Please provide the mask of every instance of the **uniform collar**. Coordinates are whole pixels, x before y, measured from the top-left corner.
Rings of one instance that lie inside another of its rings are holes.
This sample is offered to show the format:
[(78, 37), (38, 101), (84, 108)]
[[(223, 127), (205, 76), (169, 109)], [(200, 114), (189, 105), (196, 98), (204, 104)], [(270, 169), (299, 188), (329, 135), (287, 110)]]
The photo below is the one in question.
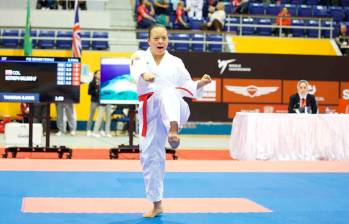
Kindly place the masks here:
[(152, 53), (151, 55), (150, 47), (148, 47), (147, 51), (146, 49), (146, 54), (147, 54), (150, 59), (151, 57), (151, 63), (152, 63), (157, 66), (160, 66), (163, 62), (167, 58), (169, 54), (167, 50), (165, 50), (165, 52), (164, 56), (161, 60), (160, 64), (158, 65), (156, 64), (155, 59), (154, 60)]

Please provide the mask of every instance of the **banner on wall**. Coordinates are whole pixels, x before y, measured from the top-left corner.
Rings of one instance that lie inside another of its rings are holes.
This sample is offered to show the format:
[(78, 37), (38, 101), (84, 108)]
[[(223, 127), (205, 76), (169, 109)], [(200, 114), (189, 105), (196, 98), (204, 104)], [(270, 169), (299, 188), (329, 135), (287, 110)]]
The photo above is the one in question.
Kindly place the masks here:
[(298, 80), (304, 79), (310, 81), (310, 92), (315, 95), (319, 105), (319, 109), (320, 113), (333, 113), (339, 111), (338, 106), (341, 99), (349, 99), (349, 77), (346, 71), (349, 66), (349, 58), (345, 57), (327, 56), (259, 54), (224, 53), (176, 52), (174, 54), (182, 59), (186, 67), (194, 79), (200, 77), (204, 74), (210, 74), (214, 81), (202, 99), (190, 101), (191, 113), (190, 121), (230, 121), (238, 111), (278, 112), (287, 112), (287, 108), (290, 95), (297, 92), (296, 88)]

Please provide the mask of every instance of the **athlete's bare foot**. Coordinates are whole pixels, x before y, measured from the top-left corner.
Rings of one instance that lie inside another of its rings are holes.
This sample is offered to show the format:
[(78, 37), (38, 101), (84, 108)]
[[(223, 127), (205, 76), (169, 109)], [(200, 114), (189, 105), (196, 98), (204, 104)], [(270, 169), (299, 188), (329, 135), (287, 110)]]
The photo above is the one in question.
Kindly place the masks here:
[(178, 123), (175, 121), (171, 121), (170, 124), (170, 128), (168, 136), (168, 141), (172, 149), (176, 149), (179, 146), (180, 142), (179, 136), (178, 133)]
[(143, 214), (143, 217), (146, 218), (153, 218), (157, 216), (163, 212), (161, 201), (157, 201), (159, 202), (154, 202), (154, 206), (153, 209)]

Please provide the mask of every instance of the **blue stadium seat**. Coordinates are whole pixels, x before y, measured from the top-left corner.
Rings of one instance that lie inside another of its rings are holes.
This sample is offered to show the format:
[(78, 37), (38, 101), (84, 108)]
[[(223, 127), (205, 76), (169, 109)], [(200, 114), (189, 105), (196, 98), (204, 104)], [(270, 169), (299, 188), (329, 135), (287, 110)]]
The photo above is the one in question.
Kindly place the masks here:
[(318, 5), (319, 1), (320, 0), (305, 0), (305, 4), (310, 5)]
[[(189, 51), (189, 47), (190, 35), (185, 33), (174, 33), (172, 39), (172, 41), (174, 45), (174, 50), (177, 51)], [(179, 43), (174, 41), (185, 41), (184, 43), (182, 42)]]
[[(242, 35), (254, 35), (255, 29), (255, 27), (242, 27)], [(246, 24), (251, 25), (255, 24), (254, 19), (252, 18), (243, 18), (242, 24), (243, 23), (245, 26)]]
[[(37, 45), (37, 41), (36, 36), (37, 38), (37, 32), (38, 34), (37, 30), (31, 30), (32, 46), (32, 48), (35, 48)], [(22, 30), (20, 35), (21, 37), (19, 43), (20, 46), (23, 46), (24, 44), (24, 38), (25, 32), (26, 31)]]
[(282, 6), (280, 5), (273, 4), (269, 4), (269, 6), (267, 6), (266, 13), (268, 15), (278, 15), (282, 8)]
[(240, 22), (240, 21), (239, 17), (229, 17), (231, 18), (227, 18), (225, 26), (227, 27), (227, 31), (230, 32), (234, 32), (238, 33), (239, 28), (238, 27), (237, 25), (231, 25), (234, 24), (239, 24)]
[[(72, 31), (57, 31), (56, 40), (56, 48), (59, 49), (71, 49), (72, 47)], [(64, 38), (65, 39), (60, 39), (60, 38)]]
[(345, 12), (343, 8), (341, 7), (336, 6), (332, 6), (328, 8), (328, 12), (331, 17), (332, 17), (334, 21), (338, 22), (342, 21), (345, 17)]
[(38, 47), (41, 48), (47, 49), (54, 48), (55, 44), (54, 45), (55, 31), (49, 30), (40, 30), (38, 36), (40, 38), (46, 38), (44, 39), (39, 39), (38, 42)]
[[(317, 20), (308, 20), (306, 23), (306, 25), (312, 27), (317, 27), (313, 29), (307, 29), (307, 36), (310, 37), (316, 38), (319, 37), (319, 28), (318, 30), (319, 25), (319, 21)], [(321, 31), (320, 33), (320, 38), (321, 36)]]
[[(305, 30), (301, 28), (292, 28), (291, 31), (293, 36), (296, 37), (303, 37), (305, 34)], [(304, 26), (305, 24), (303, 20), (293, 19), (291, 23), (292, 26)]]
[(97, 50), (105, 50), (109, 48), (108, 37), (109, 37), (108, 32), (93, 32), (92, 37), (92, 49)]
[(146, 32), (138, 32), (137, 34), (137, 38), (139, 41), (139, 49), (146, 50), (148, 47), (147, 38), (148, 40), (148, 33)]
[(81, 32), (82, 48), (85, 49), (90, 49), (91, 45), (91, 39), (90, 41), (91, 36), (91, 32), (89, 31), (81, 31), (80, 34)]
[[(191, 51), (196, 52), (203, 52), (204, 50), (204, 44), (202, 43), (192, 43), (191, 46)], [(196, 33), (191, 35), (191, 40), (194, 41), (202, 41), (203, 43), (205, 36), (204, 34), (203, 34)]]
[(287, 8), (289, 13), (290, 13), (291, 16), (296, 17), (297, 15), (297, 6), (292, 4), (286, 4), (283, 6)]
[(341, 3), (343, 7), (348, 7), (349, 5), (349, 0), (341, 0)]
[(211, 41), (219, 42), (223, 42), (223, 36), (219, 34), (207, 34), (207, 38), (206, 39), (208, 43), (207, 48), (209, 50), (207, 51), (214, 52), (222, 52), (223, 48), (222, 44), (214, 43), (209, 43)]
[(289, 0), (281, 0), (281, 4), (283, 5), (284, 4), (290, 4), (291, 1)]
[[(332, 33), (332, 37), (334, 37), (338, 36), (339, 30), (339, 29), (336, 22), (327, 21), (323, 21), (322, 24), (323, 27), (328, 27), (328, 28), (332, 26), (332, 28), (334, 28), (333, 32)], [(330, 38), (331, 31), (329, 30), (322, 30), (322, 35), (327, 38)]]
[(191, 29), (196, 30), (200, 30), (204, 23), (204, 21), (202, 18), (201, 20), (195, 19), (189, 19), (189, 24)]
[[(272, 28), (264, 27), (258, 27), (257, 30), (257, 34), (263, 36), (271, 36), (272, 34)], [(257, 19), (257, 24), (262, 25), (272, 25), (272, 19), (266, 18), (262, 18), (264, 19)]]
[(312, 10), (313, 12), (312, 6), (308, 5), (300, 5), (298, 8), (298, 16), (301, 17), (312, 17), (312, 13), (313, 15)]
[[(173, 51), (174, 49), (174, 45), (171, 40), (173, 39), (173, 33), (168, 33), (169, 44), (168, 45), (167, 50), (169, 51)], [(148, 44), (146, 42), (146, 44), (148, 48)]]
[[(8, 48), (17, 48), (19, 45), (19, 30), (8, 29), (4, 29), (2, 33), (3, 38), (2, 41), (2, 46)], [(5, 38), (8, 37), (10, 38)]]
[(249, 4), (249, 14), (256, 15), (264, 15), (265, 13), (265, 7), (263, 3), (253, 3)]
[(349, 7), (345, 7), (344, 12), (345, 10), (346, 20), (349, 21)]
[(314, 5), (313, 12), (313, 16), (316, 17), (328, 17), (328, 10), (326, 6), (316, 5), (315, 7)]
[(302, 0), (290, 0), (290, 4), (300, 5), (304, 2)]

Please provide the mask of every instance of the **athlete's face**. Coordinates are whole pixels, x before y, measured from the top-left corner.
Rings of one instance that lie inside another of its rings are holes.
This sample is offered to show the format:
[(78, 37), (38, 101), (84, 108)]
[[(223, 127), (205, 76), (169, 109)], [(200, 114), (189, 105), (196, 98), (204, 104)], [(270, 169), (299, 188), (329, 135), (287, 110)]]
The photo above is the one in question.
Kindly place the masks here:
[(160, 56), (164, 54), (166, 49), (168, 45), (168, 37), (167, 30), (163, 27), (156, 27), (151, 30), (150, 35), (148, 39), (148, 43), (150, 47), (150, 49), (153, 55), (158, 56)]

